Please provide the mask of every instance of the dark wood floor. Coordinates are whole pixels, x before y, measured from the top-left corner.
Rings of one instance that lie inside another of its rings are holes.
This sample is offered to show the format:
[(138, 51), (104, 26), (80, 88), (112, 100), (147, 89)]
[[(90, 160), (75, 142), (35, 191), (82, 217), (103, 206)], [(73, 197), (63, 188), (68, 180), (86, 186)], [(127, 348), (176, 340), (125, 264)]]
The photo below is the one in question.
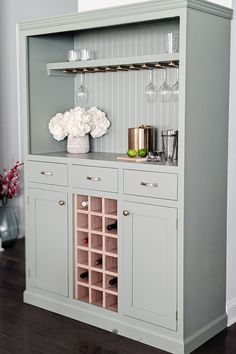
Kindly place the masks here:
[[(122, 354), (164, 354), (164, 352), (99, 329), (46, 311), (29, 305), (23, 304), (22, 297), (25, 285), (24, 276), (24, 240), (19, 240), (13, 248), (7, 250), (0, 254), (0, 353), (17, 354), (36, 354), (40, 353), (47, 354)], [(236, 354), (236, 325), (221, 333), (203, 346), (194, 352), (194, 354)]]

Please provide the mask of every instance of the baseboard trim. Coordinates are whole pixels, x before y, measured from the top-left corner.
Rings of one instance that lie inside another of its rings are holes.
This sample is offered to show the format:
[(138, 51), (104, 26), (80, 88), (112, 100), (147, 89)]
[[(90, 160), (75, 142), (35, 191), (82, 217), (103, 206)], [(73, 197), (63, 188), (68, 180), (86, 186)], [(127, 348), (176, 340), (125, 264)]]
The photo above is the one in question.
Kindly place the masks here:
[(101, 328), (110, 332), (115, 330), (120, 335), (169, 352), (176, 354), (189, 354), (204, 343), (227, 327), (227, 314), (225, 313), (197, 331), (192, 335), (186, 338), (184, 342), (180, 339), (173, 338), (153, 331), (146, 330), (141, 326), (133, 325), (118, 316), (115, 317), (106, 315), (105, 313), (100, 313), (76, 306), (65, 298), (64, 300), (57, 299), (57, 300), (30, 290), (26, 290), (24, 293), (24, 302), (76, 320)]
[(58, 314), (63, 315), (68, 317), (111, 332), (115, 332), (120, 335), (134, 340), (174, 354), (185, 354), (184, 345), (182, 341), (175, 338), (172, 338), (153, 331), (149, 331), (143, 328), (131, 325), (117, 316), (113, 318), (105, 314), (98, 314), (97, 311), (88, 311), (80, 307), (74, 306), (73, 304), (56, 300), (38, 293), (27, 290), (24, 293), (24, 302)]
[(0, 252), (3, 252), (4, 250), (2, 247), (2, 241), (0, 237)]
[(203, 344), (210, 339), (223, 330), (227, 327), (227, 314), (225, 313), (197, 331), (192, 335), (186, 338), (185, 343), (185, 353), (188, 354)]
[(236, 298), (232, 299), (231, 301), (227, 302), (227, 307), (226, 305), (227, 309), (228, 319), (228, 325), (227, 323), (228, 327), (229, 327), (235, 323), (236, 323)]

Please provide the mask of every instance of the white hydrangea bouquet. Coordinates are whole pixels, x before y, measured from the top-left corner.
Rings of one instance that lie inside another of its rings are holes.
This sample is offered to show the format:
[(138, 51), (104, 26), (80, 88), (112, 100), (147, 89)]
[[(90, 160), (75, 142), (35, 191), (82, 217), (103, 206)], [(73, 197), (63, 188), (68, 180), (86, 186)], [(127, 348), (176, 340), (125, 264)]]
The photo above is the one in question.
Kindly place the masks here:
[(85, 153), (89, 152), (89, 134), (94, 138), (101, 137), (107, 133), (110, 126), (110, 121), (106, 118), (106, 113), (95, 107), (93, 107), (87, 110), (79, 106), (64, 113), (58, 113), (52, 117), (49, 123), (49, 131), (57, 141), (63, 140), (68, 136), (67, 147), (67, 151), (70, 153)]

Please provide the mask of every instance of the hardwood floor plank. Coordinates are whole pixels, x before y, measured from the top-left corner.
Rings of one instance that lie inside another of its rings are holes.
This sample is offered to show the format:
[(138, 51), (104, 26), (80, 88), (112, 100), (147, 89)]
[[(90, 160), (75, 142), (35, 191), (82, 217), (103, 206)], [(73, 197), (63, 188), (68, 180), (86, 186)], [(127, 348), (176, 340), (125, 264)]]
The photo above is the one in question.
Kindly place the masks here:
[[(25, 288), (24, 245), (24, 240), (19, 240), (13, 248), (7, 250), (0, 254), (0, 354), (135, 354), (165, 354), (165, 352), (111, 333), (75, 320), (70, 319), (33, 306), (29, 305), (23, 303), (23, 292)], [(194, 354), (236, 354), (236, 324), (224, 331), (194, 352)]]

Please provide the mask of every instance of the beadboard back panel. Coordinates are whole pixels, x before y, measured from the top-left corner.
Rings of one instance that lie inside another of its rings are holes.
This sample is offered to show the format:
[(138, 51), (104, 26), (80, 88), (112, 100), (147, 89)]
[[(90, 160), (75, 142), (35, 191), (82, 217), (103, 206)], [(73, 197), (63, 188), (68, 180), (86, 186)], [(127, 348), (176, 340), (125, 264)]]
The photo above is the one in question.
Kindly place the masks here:
[(81, 31), (75, 33), (75, 49), (80, 49), (85, 48), (94, 50), (96, 59), (121, 57), (149, 55), (166, 52), (166, 33), (179, 31), (179, 18), (175, 18), (164, 21), (153, 21), (129, 25), (117, 26), (106, 28)]
[[(111, 123), (111, 127), (108, 134), (101, 138), (92, 140), (91, 145), (93, 151), (102, 152), (127, 152), (127, 144), (128, 128), (137, 126), (140, 124), (148, 124), (154, 126), (157, 131), (157, 148), (161, 149), (161, 143), (160, 134), (162, 129), (178, 129), (178, 104), (173, 102), (169, 103), (161, 103), (159, 98), (155, 103), (148, 103), (144, 93), (145, 87), (149, 82), (149, 74), (148, 70), (140, 70), (142, 71), (113, 72), (90, 74), (85, 74), (85, 85), (89, 91), (89, 99), (88, 106), (95, 106), (105, 111)], [(122, 26), (100, 29), (99, 31), (93, 30), (79, 32), (75, 37), (75, 49), (87, 48), (95, 50), (95, 59), (133, 56), (152, 55), (166, 52), (166, 33), (171, 32), (179, 31), (179, 21), (177, 18), (164, 22), (162, 21)], [(163, 83), (163, 70), (153, 70), (153, 81), (158, 90)], [(176, 82), (177, 74), (176, 69), (168, 69), (168, 84), (172, 85)], [(80, 84), (81, 78), (78, 74), (75, 80), (75, 94)]]
[[(111, 126), (107, 135), (97, 139), (91, 139), (91, 146), (93, 151), (102, 152), (126, 152), (128, 141), (128, 128), (137, 126), (141, 124), (146, 124), (154, 126), (157, 131), (157, 148), (161, 149), (161, 140), (160, 136), (161, 130), (168, 129), (178, 129), (178, 103), (171, 102), (167, 103), (160, 102), (160, 95), (157, 99), (155, 103), (148, 103), (144, 93), (145, 87), (149, 82), (149, 74), (148, 70), (143, 70), (139, 71), (119, 72), (109, 73), (85, 74), (85, 85), (89, 92), (89, 100), (88, 105), (98, 107), (106, 112), (108, 118), (111, 122)], [(158, 89), (163, 83), (163, 70), (153, 70), (153, 82)], [(173, 85), (176, 80), (176, 69), (168, 69), (168, 84)], [(80, 75), (77, 75), (75, 82), (75, 93), (80, 83)]]

